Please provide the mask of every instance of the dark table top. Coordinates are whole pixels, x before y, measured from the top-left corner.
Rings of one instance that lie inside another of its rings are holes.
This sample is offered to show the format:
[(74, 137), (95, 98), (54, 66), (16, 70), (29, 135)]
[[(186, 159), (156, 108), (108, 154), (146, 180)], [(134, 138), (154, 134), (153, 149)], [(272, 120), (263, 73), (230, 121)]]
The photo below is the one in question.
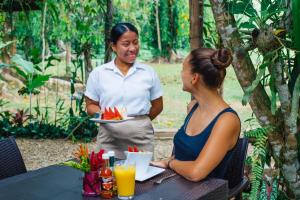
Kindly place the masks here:
[[(83, 173), (70, 167), (64, 166), (54, 165), (37, 170), (0, 180), (0, 199), (3, 200), (79, 200), (100, 200), (100, 197), (85, 197), (81, 195), (82, 185), (82, 179)], [(227, 199), (228, 190), (227, 181), (219, 179), (212, 179), (210, 178), (196, 183), (187, 180), (178, 175), (163, 181), (160, 185), (152, 184), (157, 180), (174, 172), (170, 170), (166, 170), (165, 172), (144, 182), (136, 182), (135, 197), (136, 200), (146, 200), (150, 199), (165, 200), (169, 199), (172, 200), (194, 200), (198, 199), (205, 200), (223, 200)]]

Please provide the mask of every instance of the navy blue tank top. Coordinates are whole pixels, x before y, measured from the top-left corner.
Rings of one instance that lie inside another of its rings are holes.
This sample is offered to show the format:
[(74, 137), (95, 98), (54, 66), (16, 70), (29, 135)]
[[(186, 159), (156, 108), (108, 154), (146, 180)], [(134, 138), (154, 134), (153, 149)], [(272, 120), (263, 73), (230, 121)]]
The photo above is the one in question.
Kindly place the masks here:
[[(175, 159), (183, 161), (192, 161), (196, 159), (200, 153), (207, 141), (209, 137), (216, 122), (221, 115), (226, 112), (231, 112), (237, 115), (237, 114), (233, 109), (229, 107), (220, 112), (209, 124), (202, 132), (194, 136), (190, 136), (186, 134), (186, 128), (189, 121), (193, 113), (198, 107), (198, 103), (193, 106), (190, 112), (185, 119), (183, 126), (181, 127), (175, 135), (173, 140), (174, 146), (174, 151)], [(224, 158), (221, 162), (209, 175), (209, 177), (224, 178), (227, 167), (232, 155), (232, 150), (227, 152)]]

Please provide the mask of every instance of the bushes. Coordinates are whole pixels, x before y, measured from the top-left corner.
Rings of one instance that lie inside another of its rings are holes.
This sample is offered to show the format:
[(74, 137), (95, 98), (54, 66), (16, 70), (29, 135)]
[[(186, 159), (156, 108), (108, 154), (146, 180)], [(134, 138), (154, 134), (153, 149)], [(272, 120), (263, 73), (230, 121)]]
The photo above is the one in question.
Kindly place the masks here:
[(48, 138), (50, 139), (65, 138), (69, 138), (73, 140), (73, 141), (82, 139), (86, 141), (89, 141), (97, 135), (98, 129), (97, 125), (94, 122), (90, 121), (88, 116), (86, 112), (82, 112), (79, 116), (74, 116), (67, 119), (65, 121), (66, 126), (59, 124), (49, 123), (44, 120), (34, 120), (30, 121), (26, 120), (28, 117), (27, 115), (23, 115), (22, 119), (18, 118), (20, 120), (16, 121), (16, 116), (20, 116), (17, 114), (24, 111), (18, 111), (15, 115), (8, 111), (6, 111), (0, 114), (0, 138), (2, 138), (10, 136), (27, 138), (42, 139)]

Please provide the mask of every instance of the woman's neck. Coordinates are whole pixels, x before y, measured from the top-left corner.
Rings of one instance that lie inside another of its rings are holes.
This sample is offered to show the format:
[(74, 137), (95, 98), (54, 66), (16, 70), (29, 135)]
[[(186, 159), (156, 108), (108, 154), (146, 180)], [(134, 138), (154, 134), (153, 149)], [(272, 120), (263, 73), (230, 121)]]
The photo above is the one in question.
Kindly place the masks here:
[(203, 88), (200, 90), (198, 90), (192, 93), (192, 94), (200, 106), (198, 107), (201, 111), (209, 113), (217, 113), (224, 109), (226, 107), (228, 107), (228, 105), (223, 99), (220, 95), (217, 90), (203, 89)]
[(130, 68), (131, 67), (132, 67), (134, 63), (125, 63), (121, 61), (117, 58), (116, 58), (114, 62), (115, 62), (115, 64), (125, 77), (128, 72)]

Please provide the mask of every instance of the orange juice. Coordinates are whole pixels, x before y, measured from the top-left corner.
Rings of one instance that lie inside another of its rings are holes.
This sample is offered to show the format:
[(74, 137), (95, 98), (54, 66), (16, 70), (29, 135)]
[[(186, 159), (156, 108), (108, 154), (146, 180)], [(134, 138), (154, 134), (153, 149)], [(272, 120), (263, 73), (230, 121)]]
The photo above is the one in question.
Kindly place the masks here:
[(135, 174), (136, 170), (134, 165), (127, 165), (129, 166), (123, 165), (115, 165), (114, 170), (114, 174), (116, 179), (118, 195), (120, 197), (129, 197), (134, 195), (135, 183)]

